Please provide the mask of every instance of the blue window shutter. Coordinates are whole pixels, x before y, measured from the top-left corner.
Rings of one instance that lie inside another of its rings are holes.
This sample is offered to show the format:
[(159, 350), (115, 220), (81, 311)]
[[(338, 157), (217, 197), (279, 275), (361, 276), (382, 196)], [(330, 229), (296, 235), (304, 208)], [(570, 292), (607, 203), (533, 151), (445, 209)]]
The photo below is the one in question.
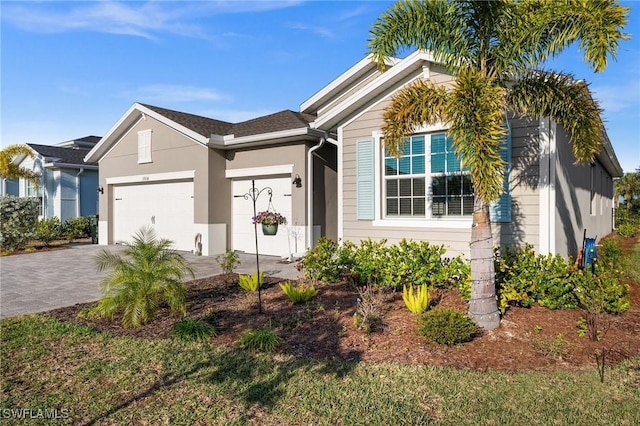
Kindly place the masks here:
[(511, 169), (511, 148), (512, 144), (511, 139), (511, 128), (509, 123), (507, 121), (507, 133), (504, 146), (501, 148), (500, 153), (501, 157), (505, 163), (505, 174), (503, 186), (503, 193), (497, 201), (491, 204), (490, 209), (490, 218), (492, 222), (500, 223), (501, 222), (511, 222), (511, 211), (512, 201), (510, 192), (509, 177)]
[(356, 142), (356, 215), (358, 220), (374, 220), (374, 187), (374, 140), (361, 140)]

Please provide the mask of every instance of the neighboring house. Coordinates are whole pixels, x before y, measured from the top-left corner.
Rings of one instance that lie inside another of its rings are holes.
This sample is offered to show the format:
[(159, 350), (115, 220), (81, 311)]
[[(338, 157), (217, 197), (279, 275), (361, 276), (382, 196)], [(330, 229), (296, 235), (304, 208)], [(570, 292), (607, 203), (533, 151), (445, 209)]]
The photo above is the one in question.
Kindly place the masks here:
[[(391, 244), (405, 237), (445, 245), (451, 254), (469, 254), (473, 192), (468, 175), (451, 149), (446, 123), (416, 130), (400, 160), (385, 156), (381, 135), (384, 109), (399, 89), (417, 79), (427, 79), (442, 85), (453, 85), (453, 78), (425, 52), (416, 52), (403, 59), (390, 63), (387, 71), (382, 74), (368, 58), (363, 60), (301, 105), (301, 112), (317, 115), (313, 128), (337, 134), (338, 160), (338, 237), (356, 242), (369, 237), (376, 239), (387, 238)], [(622, 171), (607, 135), (603, 134), (601, 150), (592, 164), (576, 165), (566, 132), (551, 119), (509, 118), (508, 149), (503, 154), (509, 165), (508, 181), (504, 183), (507, 193), (491, 208), (492, 225), (496, 244), (505, 245), (531, 243), (539, 253), (559, 253), (565, 256), (575, 256), (581, 247), (585, 228), (588, 237), (601, 237), (611, 232), (613, 225), (613, 178), (621, 176)]]
[[(468, 174), (452, 150), (445, 123), (416, 130), (401, 159), (386, 156), (381, 139), (384, 109), (396, 91), (417, 79), (430, 79), (438, 84), (453, 85), (452, 77), (425, 52), (416, 52), (401, 60), (390, 61), (388, 70), (382, 74), (367, 57), (301, 104), (301, 112), (285, 111), (237, 124), (135, 103), (84, 159), (100, 164), (100, 244), (109, 244), (128, 239), (143, 225), (153, 225), (160, 236), (171, 239), (179, 250), (194, 250), (197, 242), (201, 242), (203, 255), (222, 253), (227, 249), (255, 252), (251, 199), (247, 196), (254, 180), (257, 191), (272, 188), (271, 207), (285, 215), (289, 222), (274, 238), (258, 232), (260, 253), (285, 256), (305, 250), (321, 235), (342, 240), (386, 239), (392, 244), (406, 237), (445, 245), (450, 254), (469, 254), (473, 192)], [(589, 237), (603, 236), (612, 231), (613, 178), (623, 174), (606, 134), (601, 151), (592, 165), (576, 165), (564, 130), (551, 120), (510, 117), (508, 147), (503, 154), (509, 165), (506, 193), (491, 209), (496, 244), (504, 245), (530, 243), (540, 252), (575, 256), (582, 243), (584, 229)], [(264, 190), (258, 198), (257, 212), (269, 208), (269, 198)]]
[(135, 103), (92, 150), (84, 160), (100, 164), (100, 213), (99, 228), (100, 244), (110, 244), (131, 239), (141, 226), (152, 225), (160, 237), (171, 239), (176, 249), (191, 251), (200, 243), (203, 255), (221, 254), (227, 249), (255, 252), (254, 227), (252, 223), (253, 203), (248, 195), (255, 184), (257, 193), (256, 211), (271, 209), (282, 213), (288, 220), (288, 225), (281, 225), (276, 236), (264, 236), (258, 225), (259, 253), (283, 256), (302, 251), (321, 235), (337, 238), (337, 209), (336, 150), (322, 133), (309, 127), (315, 116), (291, 111), (285, 111), (235, 124), (143, 104)]
[(54, 146), (33, 144), (27, 144), (35, 155), (33, 159), (23, 156), (14, 160), (20, 167), (35, 171), (41, 176), (40, 186), (36, 188), (31, 181), (22, 179), (7, 184), (7, 194), (22, 197), (39, 197), (41, 204), (40, 216), (47, 219), (55, 216), (64, 221), (73, 217), (95, 215), (97, 211), (98, 166), (94, 163), (85, 163), (83, 159), (101, 138), (96, 136), (88, 136), (83, 138), (63, 142)]

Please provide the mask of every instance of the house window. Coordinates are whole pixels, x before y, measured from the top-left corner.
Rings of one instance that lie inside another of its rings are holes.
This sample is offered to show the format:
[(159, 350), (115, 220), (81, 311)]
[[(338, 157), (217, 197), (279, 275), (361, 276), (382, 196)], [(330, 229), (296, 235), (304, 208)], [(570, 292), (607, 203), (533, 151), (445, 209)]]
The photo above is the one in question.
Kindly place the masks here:
[(451, 138), (447, 138), (445, 133), (413, 136), (404, 144), (401, 158), (396, 158), (384, 153), (385, 212), (387, 217), (426, 217), (429, 209), (433, 217), (471, 215), (473, 211), (473, 188), (468, 170), (463, 167), (459, 159), (453, 151)]
[(150, 130), (138, 131), (138, 163), (147, 163), (152, 162), (151, 155), (151, 137), (152, 131)]
[(39, 211), (38, 215), (43, 217), (42, 189), (41, 186), (36, 187), (36, 185), (30, 180), (25, 180), (25, 197), (37, 198), (39, 202)]

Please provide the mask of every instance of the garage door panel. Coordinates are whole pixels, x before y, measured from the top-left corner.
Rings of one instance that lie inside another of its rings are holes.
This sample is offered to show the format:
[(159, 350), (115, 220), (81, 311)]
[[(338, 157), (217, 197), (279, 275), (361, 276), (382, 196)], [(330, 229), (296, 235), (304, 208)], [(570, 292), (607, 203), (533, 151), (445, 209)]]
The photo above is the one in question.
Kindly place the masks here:
[[(233, 192), (232, 245), (233, 249), (250, 253), (255, 253), (255, 237), (252, 219), (254, 214), (252, 197), (244, 197), (252, 188), (251, 180), (239, 180), (232, 183)], [(292, 225), (291, 181), (290, 177), (280, 178), (256, 179), (255, 184), (257, 191), (263, 190), (256, 199), (256, 212), (268, 210), (276, 211), (284, 216), (287, 220), (288, 225)], [(289, 246), (289, 240), (287, 232), (287, 225), (280, 225), (277, 234), (273, 236), (266, 236), (262, 234), (261, 225), (257, 225), (257, 230), (259, 250), (260, 254), (287, 256), (293, 251)], [(265, 188), (271, 188), (271, 197), (268, 192)]]
[(184, 182), (154, 183), (114, 187), (113, 219), (114, 223), (114, 241), (131, 241), (132, 237), (144, 226), (152, 226), (159, 237), (171, 240), (175, 249), (189, 251), (193, 248), (193, 220), (194, 216), (193, 199), (193, 180)]

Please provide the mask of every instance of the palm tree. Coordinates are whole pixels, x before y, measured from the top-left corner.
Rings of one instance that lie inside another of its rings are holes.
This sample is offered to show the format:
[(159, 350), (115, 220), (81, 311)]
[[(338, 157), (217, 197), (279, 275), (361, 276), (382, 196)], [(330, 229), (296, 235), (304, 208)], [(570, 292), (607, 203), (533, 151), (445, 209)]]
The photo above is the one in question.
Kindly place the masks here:
[(192, 268), (180, 254), (170, 248), (172, 242), (166, 239), (158, 239), (152, 228), (143, 226), (136, 234), (123, 253), (126, 257), (103, 250), (96, 256), (97, 271), (113, 270), (101, 283), (103, 296), (93, 310), (92, 315), (112, 319), (116, 313), (123, 312), (122, 323), (124, 327), (137, 327), (145, 324), (152, 320), (161, 304), (165, 301), (170, 307), (172, 313), (179, 313), (184, 316), (186, 312), (186, 287), (183, 282), (185, 274), (195, 277)]
[(620, 197), (624, 197), (627, 213), (629, 213), (634, 200), (640, 197), (640, 169), (638, 169), (633, 173), (626, 173), (619, 179), (615, 183), (615, 190), (616, 206)]
[(499, 327), (500, 320), (495, 297), (495, 275), (493, 263), (493, 245), (489, 212), (489, 204), (498, 199), (503, 190), (505, 165), (500, 156), (500, 149), (506, 134), (505, 124), (508, 111), (535, 117), (550, 117), (567, 130), (577, 162), (590, 162), (599, 150), (603, 127), (599, 105), (593, 98), (587, 84), (570, 76), (538, 69), (546, 61), (577, 41), (584, 53), (584, 58), (596, 72), (604, 71), (609, 57), (615, 55), (619, 41), (628, 37), (620, 31), (627, 21), (628, 8), (621, 7), (615, 0), (588, 1), (576, 0), (558, 1), (530, 0), (515, 2), (509, 0), (483, 1), (458, 1), (398, 2), (390, 7), (373, 25), (370, 33), (369, 52), (383, 71), (387, 59), (407, 49), (426, 50), (455, 77), (456, 83), (448, 89), (428, 81), (418, 81), (397, 92), (384, 114), (383, 138), (387, 151), (399, 156), (406, 138), (421, 124), (448, 123), (455, 152), (469, 170), (474, 190), (474, 205), (471, 246), (472, 295), (468, 314), (484, 329)]
[[(0, 178), (5, 179), (17, 179), (22, 178), (32, 182), (35, 187), (39, 187), (40, 181), (40, 176), (33, 171), (20, 167), (13, 162), (18, 156), (26, 156), (33, 159), (35, 155), (32, 149), (28, 145), (22, 144), (12, 144), (0, 150)], [(3, 187), (3, 194), (5, 192)]]

